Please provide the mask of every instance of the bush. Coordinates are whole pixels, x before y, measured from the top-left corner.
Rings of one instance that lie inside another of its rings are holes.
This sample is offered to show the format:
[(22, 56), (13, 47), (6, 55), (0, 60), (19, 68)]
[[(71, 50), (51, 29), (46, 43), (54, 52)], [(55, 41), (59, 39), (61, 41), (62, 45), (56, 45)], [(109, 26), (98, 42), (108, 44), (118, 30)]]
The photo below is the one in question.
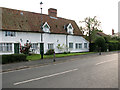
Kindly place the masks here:
[(4, 64), (16, 62), (27, 61), (26, 57), (28, 57), (26, 55), (22, 54), (13, 54), (9, 55), (2, 55), (2, 64)]
[(109, 51), (118, 50), (120, 50), (120, 43), (114, 42), (116, 43), (110, 42), (108, 43), (109, 49)]
[(96, 52), (97, 51), (97, 47), (95, 43), (90, 43), (89, 46), (89, 51), (92, 52)]
[(101, 47), (101, 51), (104, 52), (102, 51), (107, 51), (107, 44), (105, 42), (104, 38), (100, 37), (98, 37), (95, 41), (96, 46), (99, 48)]
[(63, 54), (69, 54), (70, 52), (71, 51), (67, 52), (63, 52)]
[(46, 53), (46, 55), (52, 55), (54, 53), (54, 49), (49, 49)]

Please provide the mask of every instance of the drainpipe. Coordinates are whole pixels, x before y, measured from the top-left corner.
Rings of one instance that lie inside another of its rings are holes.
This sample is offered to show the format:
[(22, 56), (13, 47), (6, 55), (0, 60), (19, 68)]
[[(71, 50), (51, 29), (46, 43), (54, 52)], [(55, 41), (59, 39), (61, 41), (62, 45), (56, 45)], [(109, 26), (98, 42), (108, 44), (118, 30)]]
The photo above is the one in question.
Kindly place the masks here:
[(68, 53), (68, 33), (66, 36), (66, 47)]

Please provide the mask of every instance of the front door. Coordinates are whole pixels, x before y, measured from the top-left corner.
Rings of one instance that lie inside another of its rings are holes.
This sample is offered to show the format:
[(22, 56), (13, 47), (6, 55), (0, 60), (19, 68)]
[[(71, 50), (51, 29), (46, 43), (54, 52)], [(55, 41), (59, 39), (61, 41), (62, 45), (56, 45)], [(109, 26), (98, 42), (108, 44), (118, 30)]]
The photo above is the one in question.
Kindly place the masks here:
[(14, 43), (14, 52), (15, 54), (19, 54), (19, 43)]
[(44, 43), (40, 43), (40, 54), (44, 54)]

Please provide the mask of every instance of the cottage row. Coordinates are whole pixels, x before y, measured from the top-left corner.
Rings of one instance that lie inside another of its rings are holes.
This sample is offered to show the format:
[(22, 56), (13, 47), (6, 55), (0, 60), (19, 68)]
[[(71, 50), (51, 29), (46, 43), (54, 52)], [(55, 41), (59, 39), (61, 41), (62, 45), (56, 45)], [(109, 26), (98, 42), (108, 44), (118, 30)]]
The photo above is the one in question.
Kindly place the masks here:
[(89, 42), (83, 38), (83, 36), (80, 30), (74, 20), (64, 19), (66, 18), (57, 17), (57, 10), (52, 8), (48, 9), (48, 15), (31, 12), (23, 11), (19, 10), (15, 10), (6, 8), (0, 8), (0, 37), (3, 37), (1, 38), (0, 39), (0, 55), (5, 54), (9, 54), (20, 53), (20, 45), (24, 46), (24, 44), (28, 41), (32, 44), (31, 49), (30, 47), (31, 52), (36, 54), (40, 54), (41, 49), (43, 48), (44, 54), (50, 49), (54, 49), (56, 53), (69, 52), (84, 52), (89, 51)]

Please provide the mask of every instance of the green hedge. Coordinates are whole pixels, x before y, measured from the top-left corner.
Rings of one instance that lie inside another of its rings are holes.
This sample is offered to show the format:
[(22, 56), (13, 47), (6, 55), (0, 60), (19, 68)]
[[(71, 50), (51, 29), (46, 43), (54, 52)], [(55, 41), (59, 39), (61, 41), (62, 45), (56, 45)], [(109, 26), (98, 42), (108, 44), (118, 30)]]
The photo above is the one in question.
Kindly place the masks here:
[[(109, 42), (107, 43), (102, 47), (102, 51), (107, 51), (105, 50), (109, 49), (109, 51), (120, 50), (120, 43), (118, 42)], [(98, 48), (95, 43), (92, 43), (88, 46), (90, 46), (90, 52), (93, 52), (98, 51)]]
[(109, 42), (108, 45), (109, 51), (120, 50), (120, 43), (116, 42), (115, 43), (113, 42)]
[(1, 60), (2, 64), (4, 64), (16, 62), (27, 61), (26, 57), (28, 57), (26, 55), (22, 54), (12, 54), (10, 55), (2, 55), (2, 62)]
[(94, 43), (90, 43), (89, 46), (89, 50), (90, 52), (94, 52), (98, 51), (97, 48), (96, 44)]

